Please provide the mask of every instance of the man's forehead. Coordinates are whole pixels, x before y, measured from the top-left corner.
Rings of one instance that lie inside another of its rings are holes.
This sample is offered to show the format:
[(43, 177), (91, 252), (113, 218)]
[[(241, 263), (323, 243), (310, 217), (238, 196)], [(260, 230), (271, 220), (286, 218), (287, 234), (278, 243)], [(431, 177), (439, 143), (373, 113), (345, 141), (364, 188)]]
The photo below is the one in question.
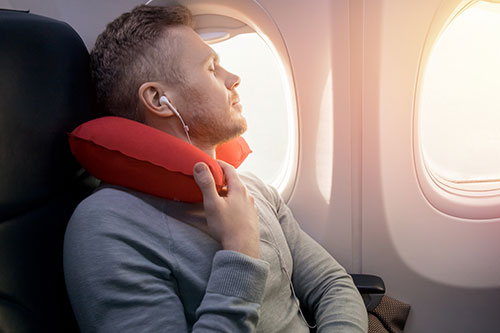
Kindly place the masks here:
[(217, 63), (219, 63), (219, 56), (212, 48), (207, 45), (208, 47), (208, 49), (206, 53), (205, 62), (206, 62), (212, 59)]
[(215, 51), (207, 44), (203, 41), (199, 35), (191, 28), (186, 26), (178, 26), (176, 27), (172, 27), (170, 31), (173, 37), (177, 39), (177, 44), (181, 46), (183, 50), (179, 50), (184, 54), (182, 55), (205, 62), (212, 58), (218, 61), (219, 57)]

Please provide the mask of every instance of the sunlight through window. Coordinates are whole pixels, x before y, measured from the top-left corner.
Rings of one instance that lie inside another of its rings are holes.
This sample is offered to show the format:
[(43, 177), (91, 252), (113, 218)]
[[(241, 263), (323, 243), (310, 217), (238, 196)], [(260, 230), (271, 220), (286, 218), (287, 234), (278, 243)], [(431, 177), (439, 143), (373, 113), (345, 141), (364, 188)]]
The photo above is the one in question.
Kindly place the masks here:
[(291, 115), (292, 110), (290, 105), (285, 78), (278, 59), (256, 32), (238, 35), (228, 40), (210, 46), (219, 54), (221, 65), (226, 69), (240, 76), (242, 81), (237, 89), (240, 96), (243, 109), (243, 114), (247, 120), (248, 126), (247, 132), (243, 135), (253, 152), (241, 166), (239, 171), (249, 171), (257, 175), (265, 182), (278, 187), (282, 181), (290, 161), (293, 137), (296, 133)]
[(419, 132), (424, 159), (428, 168), (434, 176), (453, 186), (463, 189), (491, 190), (500, 188), (500, 4), (479, 1), (464, 11), (453, 20), (443, 32), (430, 55), (423, 77), (419, 113)]

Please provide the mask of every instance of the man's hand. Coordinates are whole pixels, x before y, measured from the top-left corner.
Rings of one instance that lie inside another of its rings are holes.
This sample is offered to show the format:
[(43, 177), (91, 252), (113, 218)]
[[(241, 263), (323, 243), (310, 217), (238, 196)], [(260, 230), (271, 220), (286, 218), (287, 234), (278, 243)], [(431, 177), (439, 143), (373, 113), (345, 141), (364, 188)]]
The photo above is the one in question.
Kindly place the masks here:
[(203, 202), (210, 236), (222, 244), (223, 249), (236, 251), (256, 258), (260, 258), (260, 244), (259, 221), (254, 203), (254, 199), (248, 192), (245, 186), (239, 178), (234, 168), (230, 165), (221, 161), (217, 161), (220, 165), (224, 173), (227, 184), (227, 195), (222, 197), (217, 193), (213, 177), (207, 165), (201, 161), (194, 166), (194, 177), (197, 184), (200, 188), (203, 195)]

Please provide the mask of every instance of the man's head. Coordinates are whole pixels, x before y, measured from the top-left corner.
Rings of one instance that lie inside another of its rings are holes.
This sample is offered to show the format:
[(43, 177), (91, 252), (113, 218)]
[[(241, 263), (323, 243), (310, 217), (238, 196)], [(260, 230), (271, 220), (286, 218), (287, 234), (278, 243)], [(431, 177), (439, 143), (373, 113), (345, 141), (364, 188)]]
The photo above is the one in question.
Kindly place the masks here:
[(217, 54), (192, 30), (192, 20), (190, 11), (183, 6), (163, 7), (141, 6), (135, 7), (130, 13), (125, 13), (109, 24), (104, 32), (99, 36), (91, 53), (91, 67), (97, 90), (98, 103), (109, 113), (142, 122), (180, 137), (185, 138), (179, 121), (169, 106), (159, 101), (162, 96), (166, 96), (173, 104), (189, 127), (193, 143), (203, 146), (217, 145), (246, 131), (246, 122), (242, 115), (238, 96), (234, 89), (239, 83), (239, 77), (224, 70), (219, 64)]
[[(183, 6), (167, 7), (160, 7), (138, 6), (130, 12), (123, 14), (107, 25), (105, 31), (98, 36), (94, 48), (91, 53), (91, 64), (92, 74), (96, 85), (98, 102), (108, 113), (143, 122), (145, 118), (138, 109), (137, 89), (143, 82), (153, 80), (162, 80), (174, 84), (182, 81), (182, 77), (175, 65), (177, 52), (176, 40), (170, 36), (170, 28), (182, 25), (192, 27), (191, 13)], [(168, 46), (158, 41), (163, 37), (169, 40)]]

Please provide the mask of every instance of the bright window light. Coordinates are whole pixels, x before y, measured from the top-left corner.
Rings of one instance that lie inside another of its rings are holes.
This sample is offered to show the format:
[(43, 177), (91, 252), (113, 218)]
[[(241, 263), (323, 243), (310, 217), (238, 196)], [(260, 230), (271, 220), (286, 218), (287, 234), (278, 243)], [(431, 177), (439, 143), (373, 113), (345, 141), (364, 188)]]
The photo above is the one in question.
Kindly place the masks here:
[(481, 190), (500, 189), (500, 4), (479, 1), (465, 10), (450, 23), (439, 38), (430, 55), (423, 77), (419, 113), (419, 132), (422, 151), (427, 167), (435, 177), (460, 189)]
[(291, 110), (286, 91), (287, 87), (281, 66), (277, 57), (256, 32), (238, 35), (225, 41), (210, 45), (219, 54), (221, 66), (241, 77), (241, 83), (237, 89), (243, 108), (243, 114), (247, 120), (248, 126), (247, 132), (243, 135), (253, 152), (241, 166), (239, 171), (249, 171), (258, 176), (265, 182), (279, 188), (289, 166), (293, 139), (291, 136), (296, 134), (291, 112), (296, 112)]

